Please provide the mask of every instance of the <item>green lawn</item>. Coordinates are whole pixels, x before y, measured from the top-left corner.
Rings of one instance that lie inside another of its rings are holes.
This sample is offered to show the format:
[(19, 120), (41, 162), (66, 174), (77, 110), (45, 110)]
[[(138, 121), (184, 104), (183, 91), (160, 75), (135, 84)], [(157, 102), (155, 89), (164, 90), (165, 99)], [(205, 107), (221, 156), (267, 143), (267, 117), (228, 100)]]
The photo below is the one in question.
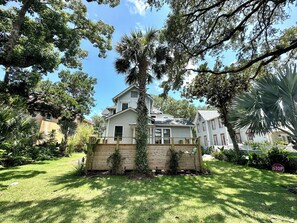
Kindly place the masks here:
[[(65, 158), (54, 161), (47, 161), (37, 164), (23, 166), (0, 171), (0, 222), (130, 222), (273, 222), (297, 222), (297, 196), (287, 191), (282, 185), (297, 185), (297, 175), (281, 174), (238, 166), (218, 161), (206, 161), (212, 172), (211, 176), (181, 176), (177, 177), (163, 176), (145, 181), (133, 181), (121, 176), (88, 178), (79, 177), (72, 175), (75, 161), (83, 155), (76, 154), (69, 158)], [(14, 186), (6, 187), (13, 182), (19, 182)]]

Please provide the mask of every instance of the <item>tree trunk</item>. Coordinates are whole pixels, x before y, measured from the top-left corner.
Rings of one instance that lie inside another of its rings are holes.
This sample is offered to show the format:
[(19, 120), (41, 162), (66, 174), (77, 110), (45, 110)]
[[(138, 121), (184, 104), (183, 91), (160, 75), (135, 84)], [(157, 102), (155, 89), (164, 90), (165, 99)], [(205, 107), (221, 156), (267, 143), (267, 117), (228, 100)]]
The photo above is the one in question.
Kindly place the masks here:
[[(17, 18), (16, 19), (12, 26), (12, 28), (9, 40), (8, 41), (6, 44), (5, 50), (6, 52), (6, 64), (8, 64), (8, 68), (7, 68), (9, 71), (9, 65), (11, 62), (12, 58), (12, 54), (16, 44), (17, 39), (18, 39), (21, 28), (22, 24), (23, 25), (25, 17), (25, 15), (30, 7), (32, 1), (30, 0), (24, 0), (21, 8), (18, 12)], [(8, 72), (6, 71), (4, 79), (4, 83), (6, 83), (7, 84), (9, 80)]]
[(234, 129), (233, 125), (229, 122), (228, 117), (228, 109), (225, 107), (219, 109), (221, 117), (226, 127), (232, 142), (234, 150), (236, 153), (238, 159), (240, 156), (240, 152), (238, 144), (236, 140), (236, 131)]
[(137, 171), (140, 173), (146, 174), (148, 171), (147, 147), (148, 135), (148, 111), (145, 103), (146, 93), (146, 78), (147, 80), (146, 74), (147, 76), (146, 64), (142, 65), (140, 64), (139, 78), (138, 82), (139, 92), (139, 96), (137, 104), (137, 110), (138, 118), (137, 116), (136, 137), (136, 158), (135, 162)]

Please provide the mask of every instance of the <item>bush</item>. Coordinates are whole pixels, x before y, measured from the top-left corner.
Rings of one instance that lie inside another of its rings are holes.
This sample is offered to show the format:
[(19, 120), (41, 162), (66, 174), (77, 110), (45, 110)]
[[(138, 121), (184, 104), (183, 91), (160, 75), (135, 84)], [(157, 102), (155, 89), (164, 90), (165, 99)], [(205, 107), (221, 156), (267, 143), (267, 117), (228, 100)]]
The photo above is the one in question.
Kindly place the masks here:
[(170, 172), (172, 175), (176, 175), (178, 173), (179, 163), (179, 162), (181, 158), (183, 153), (182, 151), (178, 151), (178, 152), (173, 149), (168, 150), (170, 151), (170, 155), (169, 166)]
[(211, 155), (215, 150), (216, 149), (212, 146), (207, 147), (203, 148), (205, 147), (201, 147), (202, 149), (202, 155), (207, 154)]
[(80, 176), (84, 176), (86, 172), (84, 171), (86, 170), (85, 157), (83, 157), (82, 160), (78, 160), (78, 162), (76, 166), (75, 167), (75, 172), (74, 170), (75, 175)]
[(68, 148), (68, 152), (71, 154), (73, 152), (86, 152), (86, 143), (88, 142), (89, 138), (89, 136), (93, 134), (94, 131), (93, 126), (83, 123), (81, 123), (77, 128), (75, 134), (69, 138), (67, 144)]
[(122, 168), (121, 170), (122, 164), (123, 159), (121, 154), (119, 150), (120, 149), (115, 149), (115, 152), (108, 157), (107, 161), (108, 165), (109, 163), (111, 168), (110, 170), (111, 174), (115, 174), (116, 175), (122, 173)]
[(212, 156), (215, 158), (219, 160), (224, 160), (224, 156), (223, 153), (224, 147), (217, 149), (213, 151)]
[(282, 164), (285, 168), (285, 169), (289, 167), (289, 160), (288, 155), (289, 155), (288, 151), (281, 149), (278, 148), (278, 147), (274, 147), (270, 149), (269, 149), (267, 153), (267, 164), (271, 167), (274, 163), (278, 163)]
[(263, 169), (268, 167), (267, 162), (267, 158), (266, 154), (259, 154), (253, 153), (248, 155), (248, 161), (247, 165), (249, 166), (258, 168)]

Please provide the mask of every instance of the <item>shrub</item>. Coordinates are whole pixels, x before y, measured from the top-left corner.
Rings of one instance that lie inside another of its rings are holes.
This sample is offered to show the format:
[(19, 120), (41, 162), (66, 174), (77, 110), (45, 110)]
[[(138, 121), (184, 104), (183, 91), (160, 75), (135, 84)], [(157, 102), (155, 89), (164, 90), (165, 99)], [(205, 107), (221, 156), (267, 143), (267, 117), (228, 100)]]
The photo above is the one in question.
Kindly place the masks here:
[(110, 166), (111, 168), (110, 170), (111, 174), (115, 174), (116, 175), (122, 173), (122, 171), (121, 166), (122, 168), (122, 163), (123, 159), (121, 154), (119, 150), (120, 149), (115, 149), (115, 152), (108, 157), (107, 162)]
[(253, 153), (248, 155), (248, 161), (247, 165), (252, 167), (261, 168), (261, 169), (266, 168), (268, 167), (267, 162), (267, 158), (266, 154), (259, 154)]
[(202, 149), (202, 155), (206, 154), (210, 154), (209, 155), (213, 153), (215, 150), (216, 149), (212, 146), (207, 147), (203, 148), (205, 147), (201, 147)]
[(178, 174), (179, 162), (182, 156), (183, 152), (181, 151), (176, 151), (173, 149), (168, 150), (170, 151), (170, 156), (169, 165), (170, 173), (174, 175)]
[(224, 156), (223, 153), (224, 147), (217, 149), (213, 151), (212, 156), (215, 158), (219, 160), (224, 160)]
[(288, 151), (281, 149), (277, 147), (272, 147), (274, 148), (269, 149), (267, 153), (267, 163), (270, 167), (275, 163), (279, 163), (285, 166), (285, 168), (288, 168), (289, 164)]
[(85, 157), (84, 157), (80, 160), (78, 160), (77, 165), (75, 167), (75, 172), (74, 170), (75, 175), (81, 176), (85, 175), (86, 166), (85, 161)]
[(82, 152), (82, 151), (86, 152), (86, 143), (88, 142), (89, 136), (93, 134), (94, 129), (92, 128), (94, 127), (87, 124), (83, 123), (77, 126), (76, 133), (68, 139), (67, 146), (68, 144), (68, 152), (71, 153), (74, 151), (77, 152)]

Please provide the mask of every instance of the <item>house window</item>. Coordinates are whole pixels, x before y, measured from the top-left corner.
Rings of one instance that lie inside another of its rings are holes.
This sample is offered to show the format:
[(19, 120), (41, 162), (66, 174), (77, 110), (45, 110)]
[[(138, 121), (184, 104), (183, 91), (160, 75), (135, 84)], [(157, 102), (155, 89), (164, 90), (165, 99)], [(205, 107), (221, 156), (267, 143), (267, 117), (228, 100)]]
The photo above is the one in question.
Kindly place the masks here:
[(204, 139), (204, 145), (207, 146), (208, 145), (207, 142), (207, 136), (205, 134)]
[(122, 141), (123, 133), (123, 126), (115, 126), (114, 137), (115, 142), (119, 136), (119, 140)]
[(215, 120), (211, 120), (212, 130), (215, 130), (216, 128), (215, 124)]
[(198, 122), (197, 127), (197, 131), (199, 134), (200, 130), (200, 126)]
[(202, 127), (204, 132), (206, 129), (205, 122), (202, 122)]
[(198, 115), (198, 119), (200, 122), (202, 118), (200, 114)]
[(242, 143), (241, 137), (240, 133), (236, 133), (236, 140), (238, 143)]
[(218, 145), (218, 141), (216, 133), (214, 136), (213, 134), (214, 144), (214, 145)]
[(138, 91), (131, 91), (131, 98), (138, 98)]
[(225, 134), (223, 133), (219, 136), (221, 136), (221, 141), (222, 145), (226, 145), (226, 143)]
[(128, 109), (128, 103), (122, 103), (122, 111)]
[(155, 131), (155, 143), (158, 144), (170, 144), (170, 142), (171, 130), (169, 129), (164, 129), (156, 128)]
[(221, 118), (218, 119), (219, 127), (220, 128), (224, 127), (223, 126)]

